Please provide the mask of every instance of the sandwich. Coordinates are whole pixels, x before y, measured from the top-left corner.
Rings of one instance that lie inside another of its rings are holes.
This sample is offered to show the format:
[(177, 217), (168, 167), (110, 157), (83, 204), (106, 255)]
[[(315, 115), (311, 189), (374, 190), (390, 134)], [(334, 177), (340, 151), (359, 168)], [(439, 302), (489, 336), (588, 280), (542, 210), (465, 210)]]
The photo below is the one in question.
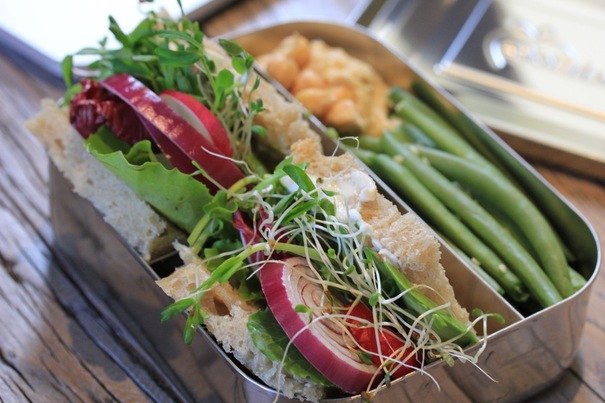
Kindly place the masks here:
[(157, 284), (175, 301), (162, 314), (163, 321), (184, 313), (188, 319), (183, 334), (186, 343), (203, 327), (217, 343), (260, 380), (286, 397), (313, 401), (332, 396), (363, 394), (369, 399), (375, 391), (437, 359), (467, 358), (465, 347), (480, 342), (467, 310), (458, 303), (440, 260), (440, 244), (427, 226), (412, 213), (403, 213), (380, 193), (371, 175), (353, 155), (346, 152), (325, 155), (322, 136), (309, 125), (306, 108), (285, 98), (272, 84), (258, 76), (252, 56), (232, 41), (207, 38), (197, 24), (184, 18), (177, 21), (151, 11), (133, 32), (124, 33), (111, 18), (111, 31), (122, 44), (115, 50), (101, 45), (79, 53), (98, 57), (88, 66), (90, 75), (72, 80), (72, 55), (64, 61), (68, 90), (61, 101), (43, 100), (41, 111), (26, 123), (30, 131), (44, 143), (54, 164), (73, 185), (74, 191), (90, 201), (126, 241), (148, 262), (175, 252), (183, 262)]

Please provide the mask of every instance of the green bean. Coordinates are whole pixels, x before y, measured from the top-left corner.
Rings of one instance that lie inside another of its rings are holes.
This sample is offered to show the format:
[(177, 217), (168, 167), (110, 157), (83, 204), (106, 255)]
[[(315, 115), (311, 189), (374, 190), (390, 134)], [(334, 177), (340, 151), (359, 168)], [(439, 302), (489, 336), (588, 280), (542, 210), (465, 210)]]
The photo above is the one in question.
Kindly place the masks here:
[(375, 137), (367, 135), (362, 135), (358, 137), (359, 144), (359, 148), (376, 152), (378, 152), (381, 150), (380, 139), (379, 137)]
[[(417, 96), (419, 101), (432, 109), (454, 128), (472, 146), (482, 155), (499, 169), (516, 186), (532, 196), (539, 204), (544, 215), (552, 220), (553, 225), (557, 225), (560, 231), (578, 224), (577, 217), (574, 213), (570, 215), (568, 207), (557, 197), (553, 195), (549, 189), (542, 186), (541, 180), (532, 172), (527, 171), (526, 167), (517, 163), (516, 157), (507, 150), (499, 145), (493, 146), (495, 142), (487, 136), (485, 136), (484, 129), (463, 113), (451, 107), (425, 82), (417, 80), (411, 83), (411, 91)], [(577, 258), (568, 245), (572, 245), (574, 250), (583, 250), (582, 240), (572, 236), (563, 241), (559, 236), (559, 240), (569, 262)], [(563, 237), (568, 233), (562, 232)], [(403, 91), (399, 89), (394, 92)]]
[(495, 167), (490, 163), (478, 152), (446, 121), (436, 112), (421, 101), (411, 93), (399, 88), (393, 88), (389, 96), (395, 105), (395, 114), (400, 117), (414, 124), (441, 149), (471, 160), (495, 170)]
[(421, 101), (434, 110), (456, 129), (459, 134), (473, 147), (487, 159), (494, 164), (501, 170), (506, 170), (492, 150), (483, 141), (484, 137), (477, 134), (484, 130), (471, 120), (468, 116), (457, 109), (451, 108), (426, 82), (415, 80), (411, 86), (411, 90)]
[(385, 151), (391, 155), (402, 155), (402, 163), (432, 192), (449, 208), (465, 222), (490, 246), (494, 249), (525, 284), (535, 299), (544, 307), (556, 304), (561, 300), (561, 295), (550, 279), (529, 253), (492, 217), (474, 200), (451, 182), (434, 168), (424, 162), (406, 147), (395, 141), (386, 132), (383, 138)]
[[(418, 144), (429, 147), (434, 147), (435, 145), (430, 138), (425, 135), (414, 125), (408, 122), (403, 122), (392, 129), (384, 129), (393, 135), (401, 142)], [(361, 135), (355, 138), (340, 138), (341, 143), (353, 149), (355, 147), (363, 150), (367, 150), (375, 152), (382, 152), (381, 139), (378, 137), (367, 135)]]
[[(397, 126), (393, 129), (385, 129), (383, 132), (387, 131), (397, 138), (398, 141), (405, 143), (414, 143), (414, 139), (411, 137), (407, 131), (403, 130), (402, 125), (398, 125), (400, 126)], [(383, 148), (380, 147), (380, 149), (374, 151), (378, 152), (381, 152)], [(380, 141), (380, 138), (377, 139)]]
[(370, 150), (363, 149), (359, 148), (354, 148), (352, 147), (347, 149), (359, 158), (359, 160), (367, 166), (371, 168), (372, 160), (374, 157), (376, 153)]
[[(429, 105), (412, 93), (396, 87), (391, 93), (391, 98), (401, 100), (395, 107), (395, 111), (399, 116), (417, 123), (427, 136), (434, 140), (438, 148), (475, 162), (496, 176), (505, 177), (520, 189), (524, 189), (511, 166), (510, 156), (507, 151), (503, 154), (502, 147), (494, 149), (489, 143), (495, 141), (486, 135), (482, 129), (463, 115), (464, 124), (452, 124), (462, 122), (455, 117), (460, 113), (445, 104), (433, 94), (427, 95), (428, 90), (420, 92), (424, 99), (428, 99), (433, 103)], [(422, 88), (415, 82), (411, 84), (416, 91)]]
[(428, 221), (441, 232), (445, 234), (462, 250), (468, 255), (473, 257), (504, 289), (513, 301), (522, 302), (528, 300), (528, 294), (520, 279), (511, 270), (506, 270), (503, 261), (453, 214), (406, 168), (393, 160), (385, 154), (374, 154), (368, 165), (373, 171), (396, 191)]
[(497, 221), (506, 229), (508, 233), (516, 239), (518, 243), (524, 247), (535, 259), (537, 259), (537, 255), (529, 241), (527, 240), (526, 235), (522, 232), (514, 221), (497, 206), (491, 201), (477, 193), (459, 183), (457, 183), (464, 191), (469, 192), (476, 201)]
[(437, 150), (426, 148), (421, 148), (421, 155), (427, 158), (431, 165), (451, 180), (457, 181), (488, 200), (495, 205), (512, 220), (525, 236), (526, 240), (530, 243), (541, 265), (562, 296), (566, 297), (572, 294), (570, 277), (565, 254), (552, 227), (539, 210), (525, 195), (509, 182), (498, 176), (491, 175), (474, 164), (459, 157)]
[(587, 281), (580, 273), (573, 269), (573, 268), (569, 267), (570, 275), (572, 286), (572, 287), (574, 293), (580, 290), (587, 282)]
[(408, 121), (404, 121), (389, 132), (391, 132), (394, 135), (401, 141), (408, 143), (413, 143), (433, 148), (437, 146), (432, 139), (428, 136), (414, 124)]
[[(505, 227), (510, 234), (527, 250), (531, 253), (534, 258), (537, 259), (537, 255), (529, 241), (516, 224), (506, 215), (485, 198), (476, 193), (472, 195), (475, 196), (477, 200), (501, 225)], [(586, 283), (586, 279), (576, 271), (570, 265), (568, 268), (570, 277), (572, 293), (574, 293)], [(575, 257), (569, 249), (557, 235), (557, 241), (565, 256), (566, 261), (571, 264), (575, 261)]]

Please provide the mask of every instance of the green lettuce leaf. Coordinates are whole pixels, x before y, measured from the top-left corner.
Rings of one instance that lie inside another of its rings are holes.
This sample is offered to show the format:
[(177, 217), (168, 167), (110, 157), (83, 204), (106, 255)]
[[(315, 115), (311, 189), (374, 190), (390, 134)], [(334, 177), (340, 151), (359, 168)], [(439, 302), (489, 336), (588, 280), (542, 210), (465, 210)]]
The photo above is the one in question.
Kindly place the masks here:
[(92, 135), (85, 141), (85, 145), (90, 153), (94, 156), (108, 169), (124, 181), (136, 194), (169, 220), (189, 234), (204, 214), (204, 207), (213, 199), (207, 187), (196, 179), (173, 168), (168, 168), (153, 152), (151, 142), (146, 140), (139, 142), (132, 146), (120, 140), (109, 130), (102, 127), (97, 133)]
[[(249, 332), (256, 347), (273, 362), (280, 362), (283, 358), (289, 339), (269, 309), (264, 309), (256, 312), (249, 317), (247, 325)], [(306, 378), (320, 385), (329, 386), (334, 385), (328, 380), (314, 367), (309, 363), (295, 346), (291, 345), (288, 350), (284, 363), (284, 368), (291, 373), (301, 377)]]

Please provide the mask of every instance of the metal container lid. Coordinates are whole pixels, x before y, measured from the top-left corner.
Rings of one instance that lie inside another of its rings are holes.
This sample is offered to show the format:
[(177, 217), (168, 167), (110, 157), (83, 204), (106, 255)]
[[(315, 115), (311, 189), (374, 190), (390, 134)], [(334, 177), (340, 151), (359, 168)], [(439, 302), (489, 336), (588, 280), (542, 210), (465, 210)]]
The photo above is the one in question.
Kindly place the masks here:
[(605, 177), (605, 54), (602, 49), (605, 32), (605, 7), (602, 2), (591, 0), (553, 2), (545, 0), (448, 0), (426, 2), (415, 0), (374, 2), (360, 21), (386, 43), (401, 51), (408, 59), (449, 91), (471, 112), (500, 134), (521, 153), (530, 158), (559, 165), (601, 179)]

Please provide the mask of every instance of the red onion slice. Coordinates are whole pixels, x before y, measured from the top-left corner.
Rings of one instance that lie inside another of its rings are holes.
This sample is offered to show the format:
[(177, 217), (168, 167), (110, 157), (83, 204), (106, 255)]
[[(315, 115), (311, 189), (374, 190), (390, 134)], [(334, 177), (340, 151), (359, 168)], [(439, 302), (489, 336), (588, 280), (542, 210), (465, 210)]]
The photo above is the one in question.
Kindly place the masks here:
[(115, 94), (127, 103), (133, 107), (157, 144), (162, 150), (173, 166), (185, 173), (191, 173), (196, 170), (190, 161), (194, 161), (206, 171), (208, 175), (223, 186), (228, 187), (243, 177), (243, 174), (233, 162), (225, 158), (220, 157), (221, 153), (215, 145), (203, 136), (175, 111), (171, 108), (156, 94), (135, 78), (125, 73), (119, 73), (101, 81), (102, 85), (109, 91)]
[(322, 314), (322, 303), (326, 309), (325, 296), (322, 286), (310, 281), (309, 277), (314, 278), (314, 273), (309, 268), (305, 259), (298, 257), (293, 257), (280, 262), (268, 262), (260, 271), (261, 285), (270, 309), (286, 333), (307, 360), (328, 379), (344, 391), (355, 394), (365, 390), (372, 381), (377, 369), (375, 365), (365, 364), (360, 358), (353, 340), (345, 340), (342, 329), (328, 319), (317, 321), (307, 327), (310, 321), (309, 314), (296, 312), (295, 306), (304, 305), (312, 309), (317, 308), (314, 317)]

